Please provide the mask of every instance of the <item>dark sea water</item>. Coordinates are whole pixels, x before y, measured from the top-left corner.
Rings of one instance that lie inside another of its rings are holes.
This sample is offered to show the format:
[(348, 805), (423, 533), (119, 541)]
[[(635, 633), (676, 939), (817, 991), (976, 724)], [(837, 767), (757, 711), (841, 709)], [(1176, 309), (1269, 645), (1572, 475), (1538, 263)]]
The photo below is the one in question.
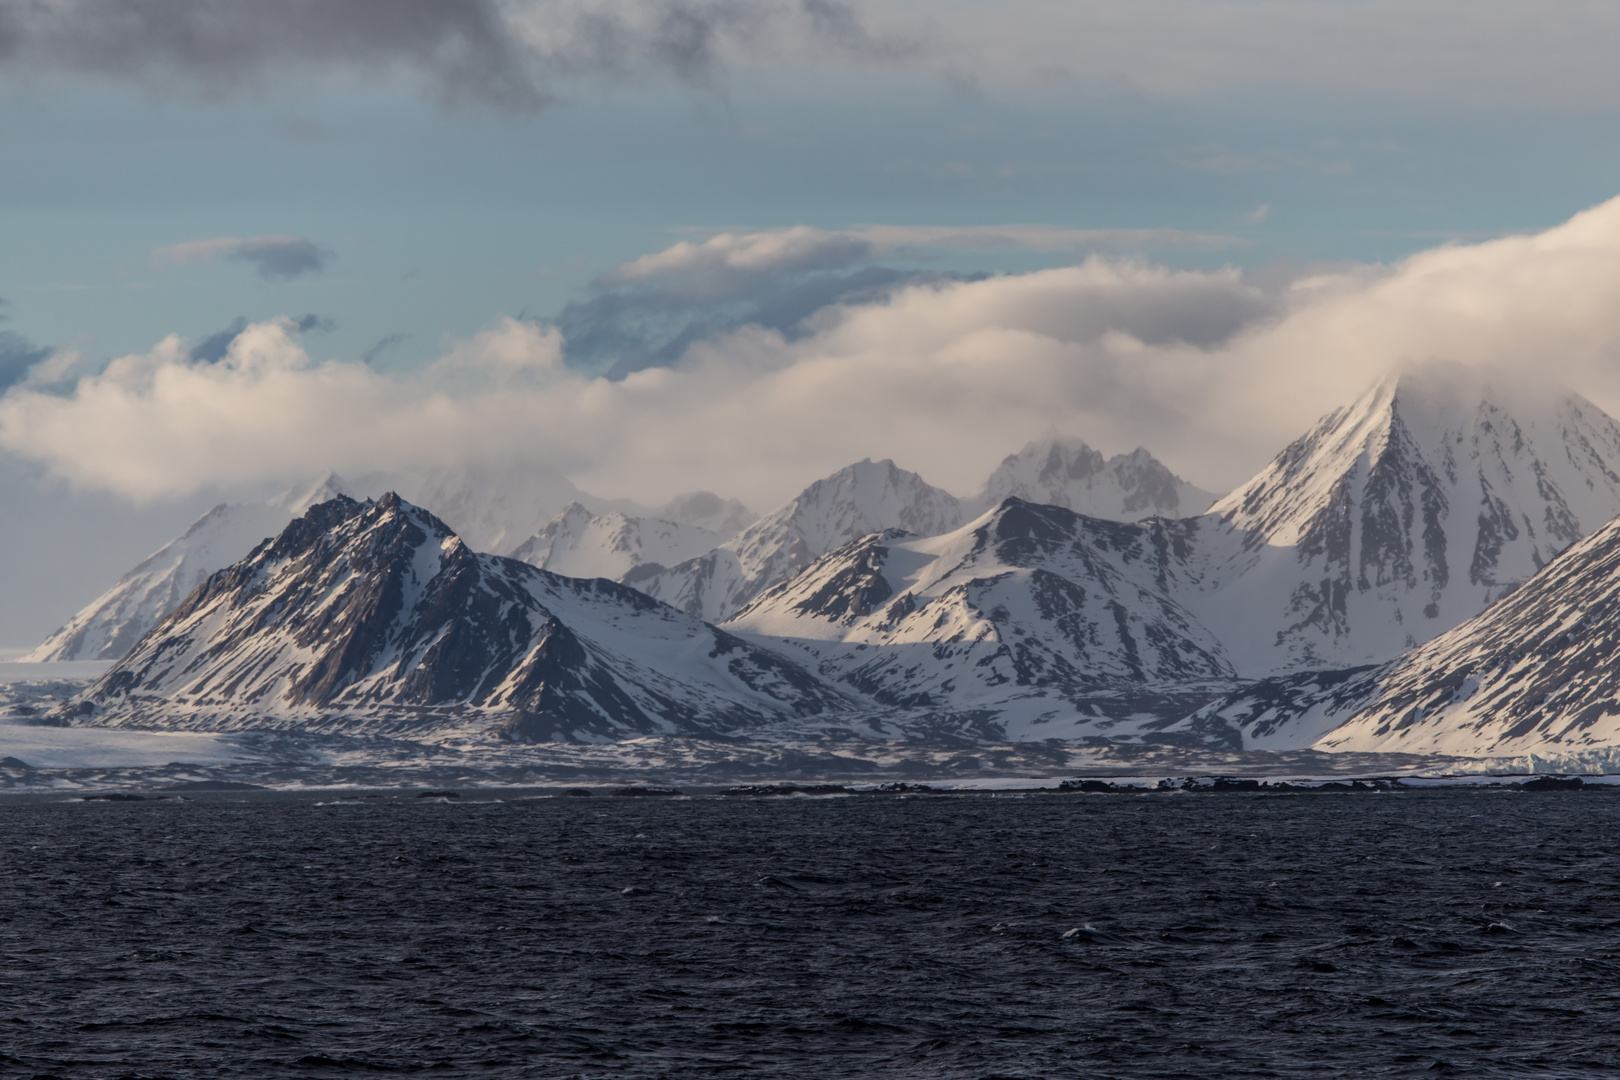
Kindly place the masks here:
[(554, 798), (509, 801), (255, 797), (132, 802), (0, 801), (0, 1076), (115, 1077), (837, 1077), (1620, 1076), (1620, 793), (1462, 791), (1373, 794), (1179, 794), (698, 799)]

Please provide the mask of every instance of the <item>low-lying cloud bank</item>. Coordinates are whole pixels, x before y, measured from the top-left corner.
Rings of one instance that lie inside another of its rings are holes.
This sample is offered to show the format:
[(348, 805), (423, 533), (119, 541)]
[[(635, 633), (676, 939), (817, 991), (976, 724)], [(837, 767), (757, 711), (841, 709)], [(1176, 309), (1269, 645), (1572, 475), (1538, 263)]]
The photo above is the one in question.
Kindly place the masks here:
[(1431, 250), (1387, 268), (1366, 266), (1261, 289), (1234, 270), (1176, 271), (1141, 261), (1092, 256), (1079, 265), (1027, 274), (904, 285), (875, 300), (831, 305), (816, 313), (791, 337), (751, 325), (691, 344), (681, 361), (612, 380), (583, 374), (563, 363), (564, 339), (556, 329), (506, 318), (417, 373), (384, 375), (357, 361), (312, 359), (291, 319), (247, 326), (217, 362), (203, 361), (178, 337), (91, 373), (62, 353), (0, 398), (0, 446), (76, 485), (148, 499), (238, 483), (297, 479), (330, 467), (342, 473), (422, 468), (522, 469), (553, 465), (589, 491), (656, 502), (676, 491), (707, 487), (767, 507), (814, 478), (864, 456), (889, 457), (960, 493), (973, 487), (1001, 455), (1051, 430), (1074, 433), (1109, 451), (1145, 444), (1191, 480), (1214, 489), (1237, 483), (1321, 414), (1344, 403), (1394, 363), (1439, 360), (1512, 369), (1567, 382), (1612, 409), (1620, 398), (1620, 199), (1543, 233)]

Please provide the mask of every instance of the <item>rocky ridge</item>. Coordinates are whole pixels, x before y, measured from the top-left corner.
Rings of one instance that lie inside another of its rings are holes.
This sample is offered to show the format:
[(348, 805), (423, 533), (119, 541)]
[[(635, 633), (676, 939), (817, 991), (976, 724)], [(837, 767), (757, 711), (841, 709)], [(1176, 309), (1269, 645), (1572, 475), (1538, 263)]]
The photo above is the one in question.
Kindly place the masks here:
[(793, 663), (610, 581), (565, 578), (511, 559), (474, 553), (436, 517), (391, 494), (371, 503), (341, 497), (315, 506), (237, 564), (213, 575), (90, 689), (77, 704), (81, 720), (100, 725), (202, 730), (270, 729), (414, 737), (495, 734), (517, 739), (600, 739), (652, 733), (713, 735), (844, 706), (845, 699)]

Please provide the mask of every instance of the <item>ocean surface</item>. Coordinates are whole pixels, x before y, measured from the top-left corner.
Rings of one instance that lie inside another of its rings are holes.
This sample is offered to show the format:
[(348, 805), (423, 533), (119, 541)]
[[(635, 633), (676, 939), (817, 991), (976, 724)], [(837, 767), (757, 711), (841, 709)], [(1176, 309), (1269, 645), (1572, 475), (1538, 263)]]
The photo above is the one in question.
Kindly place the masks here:
[(1620, 792), (1463, 790), (1389, 793), (944, 795), (766, 798), (457, 798), (250, 795), (91, 802), (34, 796), (0, 798), (0, 1076), (109, 1077), (1117, 1077), (1620, 1076)]

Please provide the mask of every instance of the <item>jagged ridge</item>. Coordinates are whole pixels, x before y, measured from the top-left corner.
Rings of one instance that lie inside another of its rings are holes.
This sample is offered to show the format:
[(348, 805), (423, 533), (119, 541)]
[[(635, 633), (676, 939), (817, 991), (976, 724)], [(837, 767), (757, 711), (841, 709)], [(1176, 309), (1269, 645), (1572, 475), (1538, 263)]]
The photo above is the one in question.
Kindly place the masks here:
[(392, 495), (365, 504), (344, 497), (318, 505), (241, 562), (212, 576), (85, 695), (93, 722), (190, 728), (282, 727), (355, 733), (474, 733), (485, 728), (520, 738), (612, 738), (637, 733), (715, 733), (844, 705), (844, 700), (796, 665), (613, 582), (561, 577), (511, 559), (474, 553), (438, 519)]

